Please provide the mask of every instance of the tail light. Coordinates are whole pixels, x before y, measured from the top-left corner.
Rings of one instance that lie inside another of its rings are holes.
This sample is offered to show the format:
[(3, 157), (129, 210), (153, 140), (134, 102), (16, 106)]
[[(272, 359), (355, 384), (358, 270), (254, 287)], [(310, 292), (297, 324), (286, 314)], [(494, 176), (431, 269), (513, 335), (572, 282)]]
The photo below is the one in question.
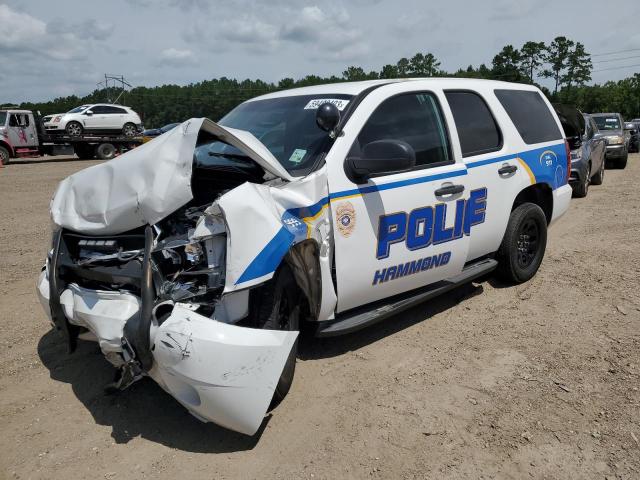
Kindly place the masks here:
[(566, 165), (567, 170), (566, 175), (566, 183), (568, 183), (569, 178), (571, 171), (571, 151), (568, 140), (565, 139), (566, 160), (567, 164)]

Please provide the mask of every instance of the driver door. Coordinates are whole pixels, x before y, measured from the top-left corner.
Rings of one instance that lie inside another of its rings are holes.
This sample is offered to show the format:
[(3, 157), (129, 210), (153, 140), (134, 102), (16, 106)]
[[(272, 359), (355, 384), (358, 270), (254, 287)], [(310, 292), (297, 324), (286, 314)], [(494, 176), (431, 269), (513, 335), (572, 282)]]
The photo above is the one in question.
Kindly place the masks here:
[[(467, 184), (466, 168), (460, 159), (455, 159), (441, 105), (443, 101), (434, 92), (422, 91), (406, 92), (407, 86), (397, 84), (377, 89), (365, 99), (345, 127), (345, 136), (339, 140), (349, 143), (347, 157), (360, 156), (364, 145), (379, 140), (400, 140), (412, 146), (416, 156), (416, 167), (406, 172), (382, 172), (362, 183), (354, 180), (338, 157), (331, 164), (329, 176), (330, 205), (333, 224), (338, 302), (337, 312), (344, 311), (453, 277), (461, 272), (467, 259), (470, 225), (484, 220), (483, 198), (479, 197), (470, 206)], [(473, 212), (465, 218), (465, 208)]]
[(9, 141), (15, 148), (37, 146), (38, 142), (36, 130), (31, 118), (29, 114), (23, 113), (11, 113), (10, 116), (7, 131)]

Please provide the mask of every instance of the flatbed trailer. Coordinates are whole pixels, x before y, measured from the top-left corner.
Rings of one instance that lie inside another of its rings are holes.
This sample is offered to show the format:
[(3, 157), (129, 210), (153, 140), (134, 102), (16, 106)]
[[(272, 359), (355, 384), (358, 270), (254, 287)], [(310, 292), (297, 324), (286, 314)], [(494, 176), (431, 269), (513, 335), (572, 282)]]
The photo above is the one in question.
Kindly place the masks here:
[(61, 146), (67, 146), (73, 149), (74, 153), (81, 159), (88, 159), (97, 158), (103, 160), (109, 160), (120, 154), (125, 152), (142, 144), (142, 136), (129, 137), (121, 135), (108, 135), (84, 134), (76, 136), (49, 134), (41, 134), (39, 137), (41, 148), (45, 154), (53, 154), (54, 151)]
[(93, 159), (108, 160), (142, 144), (143, 140), (141, 136), (128, 137), (121, 134), (94, 134), (90, 133), (73, 136), (64, 133), (58, 134), (48, 133), (44, 128), (40, 117), (29, 110), (0, 110), (0, 163), (6, 164), (15, 158), (34, 157), (67, 153), (74, 153), (81, 159)]

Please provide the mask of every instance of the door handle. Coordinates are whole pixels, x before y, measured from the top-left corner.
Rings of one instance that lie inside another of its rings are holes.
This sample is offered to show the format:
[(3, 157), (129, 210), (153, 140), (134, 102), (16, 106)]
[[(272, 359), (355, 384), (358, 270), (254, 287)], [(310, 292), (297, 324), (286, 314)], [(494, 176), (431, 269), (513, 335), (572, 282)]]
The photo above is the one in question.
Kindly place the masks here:
[(451, 195), (457, 194), (463, 192), (465, 188), (464, 185), (458, 185), (450, 184), (441, 187), (435, 191), (435, 196), (440, 197), (440, 196)]
[(502, 176), (503, 175), (511, 174), (516, 172), (518, 168), (517, 166), (513, 165), (505, 165), (498, 170), (498, 174)]

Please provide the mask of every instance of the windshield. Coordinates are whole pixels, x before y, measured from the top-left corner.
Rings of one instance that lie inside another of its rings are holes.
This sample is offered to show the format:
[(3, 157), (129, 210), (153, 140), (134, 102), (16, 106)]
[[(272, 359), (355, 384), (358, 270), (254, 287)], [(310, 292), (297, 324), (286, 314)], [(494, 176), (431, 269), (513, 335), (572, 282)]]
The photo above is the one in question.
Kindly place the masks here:
[(0, 112), (0, 126), (4, 126), (6, 122), (7, 114), (7, 112)]
[[(340, 109), (344, 109), (352, 96), (335, 94), (329, 95), (318, 95), (292, 96), (247, 102), (238, 106), (217, 123), (223, 126), (248, 131), (263, 143), (285, 169), (294, 176), (303, 176), (312, 169), (318, 156), (323, 150), (329, 137), (327, 132), (323, 131), (316, 125), (315, 118), (317, 107), (326, 100), (334, 100)], [(215, 141), (196, 147), (196, 158), (204, 158), (210, 156), (247, 157), (234, 147), (219, 141)]]
[(74, 108), (66, 113), (77, 113), (81, 112), (87, 108), (88, 108), (88, 105), (85, 105)]
[(594, 119), (597, 125), (599, 130), (618, 130), (621, 128), (619, 118), (616, 116), (593, 116)]

